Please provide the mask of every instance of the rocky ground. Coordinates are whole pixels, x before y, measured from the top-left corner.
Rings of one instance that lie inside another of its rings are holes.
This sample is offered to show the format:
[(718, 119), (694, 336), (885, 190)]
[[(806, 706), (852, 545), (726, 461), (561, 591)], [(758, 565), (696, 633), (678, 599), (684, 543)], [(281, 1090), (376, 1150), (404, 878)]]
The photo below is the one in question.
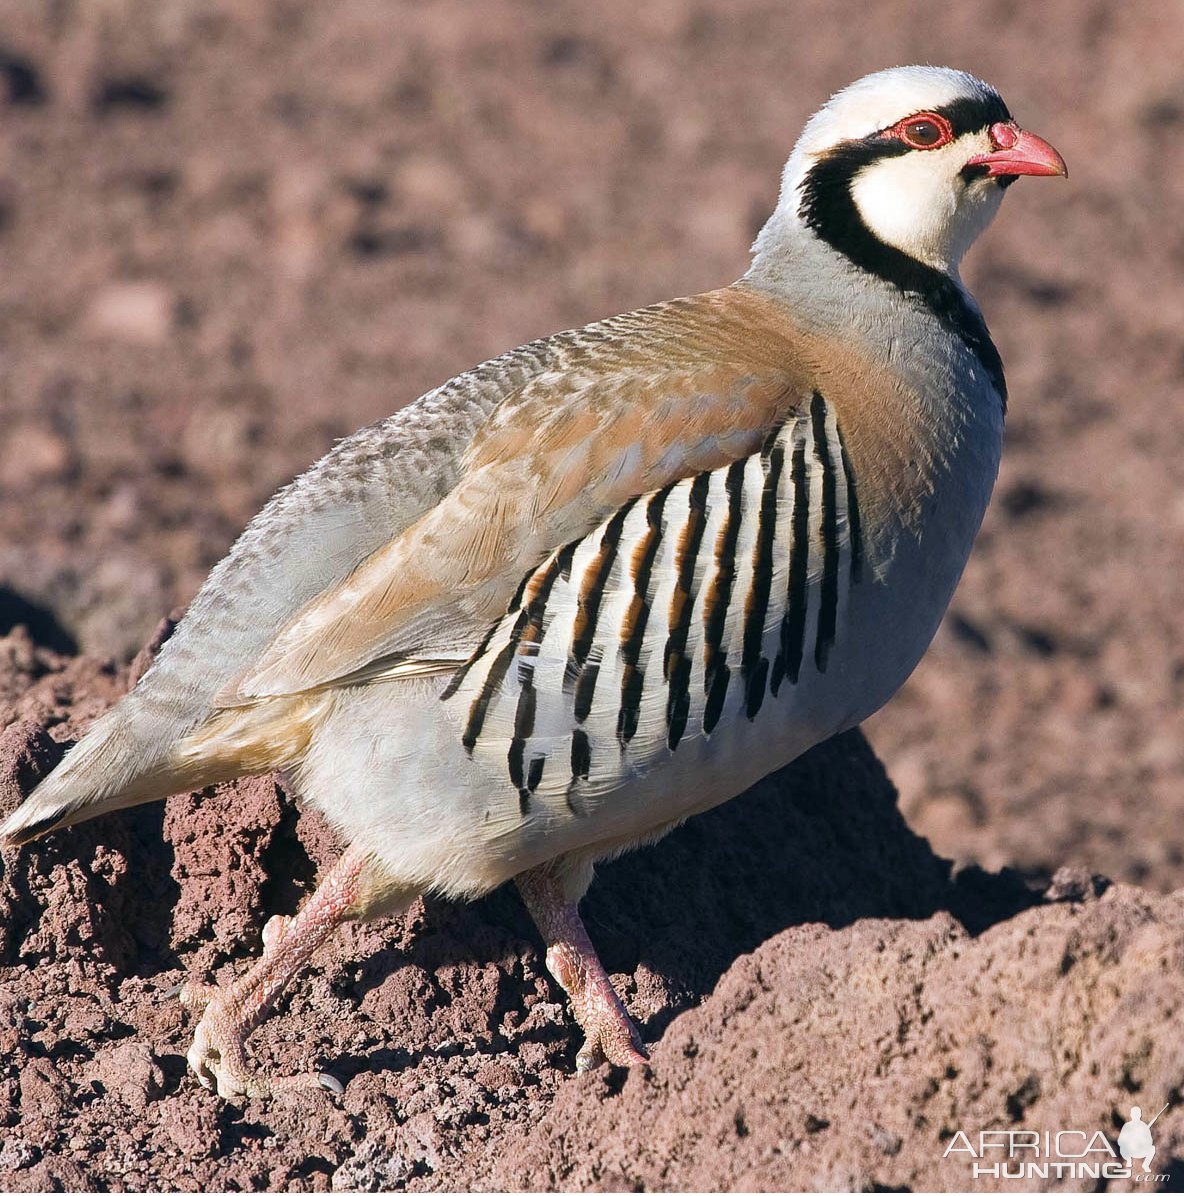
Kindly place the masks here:
[[(952, 869), (901, 818), (893, 788), (860, 733), (850, 733), (651, 849), (604, 868), (586, 905), (587, 921), (653, 1052), (651, 1074), (573, 1073), (578, 1042), (523, 909), (509, 891), (467, 908), (421, 902), (406, 918), (352, 931), (323, 950), (293, 996), (253, 1039), (255, 1059), (278, 1075), (328, 1067), (347, 1083), (341, 1099), (317, 1090), (234, 1107), (215, 1100), (186, 1074), (187, 1018), (167, 989), (190, 973), (228, 978), (257, 950), (266, 917), (291, 908), (335, 849), (325, 827), (299, 811), (273, 779), (253, 780), (96, 821), (47, 843), (5, 853), (1, 895), (0, 1181), (14, 1190), (407, 1189), (956, 1189), (966, 1185), (966, 1157), (942, 1155), (955, 1130), (1042, 1125), (1117, 1132), (1131, 1103), (1181, 1099), (1184, 894), (1159, 896), (1068, 867), (1039, 895), (1018, 874)], [(85, 658), (61, 658), (16, 633), (1, 644), (24, 693), (0, 742), (0, 814), (51, 765), (87, 714), (120, 689), (121, 674)], [(1169, 1121), (1159, 1140), (1168, 1187), (1183, 1181), (1184, 1126)]]
[[(0, 1188), (967, 1187), (966, 1163), (940, 1156), (956, 1129), (1101, 1127), (1113, 1138), (1129, 1107), (1184, 1099), (1180, 1034), (1184, 785), (1184, 615), (1177, 578), (1184, 553), (1184, 225), (1184, 113), (1177, 69), (1184, 14), (1175, 2), (923, 5), (911, 2), (566, 3), (219, 3), (214, 0), (36, 4), (0, 0), (0, 807), (7, 810), (127, 683), (127, 663), (272, 490), (343, 435), (473, 362), (540, 333), (736, 276), (800, 124), (826, 93), (864, 71), (906, 60), (944, 61), (983, 73), (1070, 161), (1069, 183), (1021, 182), (966, 270), (1007, 362), (1012, 398), (1000, 491), (946, 625), (904, 692), (866, 730), (900, 798), (862, 739), (852, 735), (653, 849), (605, 869), (587, 904), (589, 924), (654, 1049), (652, 1076), (572, 1075), (576, 1042), (517, 899), (507, 892), (469, 909), (418, 907), (403, 921), (342, 936), (254, 1047), (283, 1071), (328, 1065), (349, 1081), (344, 1099), (318, 1093), (235, 1109), (214, 1102), (184, 1074), (185, 1018), (161, 993), (188, 971), (230, 975), (255, 951), (265, 916), (292, 907), (336, 848), (270, 779), (103, 820), (5, 858), (0, 884)], [(1165, 1188), (1184, 1188), (1184, 1115), (1174, 1106), (1156, 1127)]]

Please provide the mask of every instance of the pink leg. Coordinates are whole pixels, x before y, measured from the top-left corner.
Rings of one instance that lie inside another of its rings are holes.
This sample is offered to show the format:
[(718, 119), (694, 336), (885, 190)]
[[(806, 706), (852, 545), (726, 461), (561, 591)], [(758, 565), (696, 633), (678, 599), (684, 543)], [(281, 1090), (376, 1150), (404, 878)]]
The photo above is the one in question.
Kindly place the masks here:
[(246, 1037), (265, 1019), (277, 998), (314, 953), (344, 921), (359, 915), (362, 895), (362, 880), (369, 861), (350, 848), (330, 871), (296, 917), (277, 916), (269, 920), (263, 931), (264, 953), (244, 977), (223, 989), (187, 984), (180, 991), (181, 1002), (203, 1012), (186, 1059), (202, 1084), (227, 1100), (239, 1097), (267, 1097), (279, 1089), (323, 1086), (340, 1093), (341, 1083), (325, 1073), (274, 1079), (252, 1069), (245, 1054)]
[(612, 986), (611, 981), (597, 955), (578, 912), (578, 903), (570, 899), (553, 873), (543, 867), (522, 874), (516, 878), (517, 886), (547, 946), (546, 962), (549, 970), (568, 995), (574, 1016), (585, 1033), (585, 1041), (577, 1056), (577, 1069), (583, 1071), (594, 1067), (604, 1059), (617, 1066), (626, 1067), (645, 1064), (648, 1058), (639, 1033)]

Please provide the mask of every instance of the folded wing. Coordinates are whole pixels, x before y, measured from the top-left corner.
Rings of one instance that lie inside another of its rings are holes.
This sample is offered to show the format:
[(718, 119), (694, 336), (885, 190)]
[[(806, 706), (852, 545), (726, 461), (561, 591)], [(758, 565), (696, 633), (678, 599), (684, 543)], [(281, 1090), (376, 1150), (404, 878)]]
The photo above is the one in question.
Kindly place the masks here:
[(758, 451), (772, 429), (809, 401), (811, 369), (777, 305), (753, 292), (731, 288), (633, 313), (605, 323), (570, 353), (564, 368), (534, 378), (499, 409), (469, 448), (459, 482), (440, 504), (301, 611), (275, 638), (255, 664), (220, 695), (223, 706), (237, 706), (367, 679), (457, 669), (511, 602), (524, 576), (564, 545), (576, 541), (633, 499), (706, 471), (713, 471)]

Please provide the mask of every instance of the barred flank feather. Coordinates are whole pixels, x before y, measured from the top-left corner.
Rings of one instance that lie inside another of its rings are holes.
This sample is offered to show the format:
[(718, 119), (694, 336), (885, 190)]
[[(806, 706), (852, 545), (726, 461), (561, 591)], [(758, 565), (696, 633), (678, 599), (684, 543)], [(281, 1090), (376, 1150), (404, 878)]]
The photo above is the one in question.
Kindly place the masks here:
[(523, 580), (517, 591), (526, 596), (493, 625), (441, 698), (456, 709), (465, 751), (511, 782), (526, 816), (542, 777), (562, 776), (571, 809), (590, 780), (611, 784), (662, 755), (676, 753), (686, 736), (727, 736), (738, 720), (754, 721), (765, 712), (776, 721), (777, 698), (825, 673), (852, 586), (858, 583), (860, 546), (852, 464), (842, 448), (835, 408), (816, 392), (767, 436), (758, 451), (713, 471), (704, 471), (628, 502), (597, 528), (553, 554)]

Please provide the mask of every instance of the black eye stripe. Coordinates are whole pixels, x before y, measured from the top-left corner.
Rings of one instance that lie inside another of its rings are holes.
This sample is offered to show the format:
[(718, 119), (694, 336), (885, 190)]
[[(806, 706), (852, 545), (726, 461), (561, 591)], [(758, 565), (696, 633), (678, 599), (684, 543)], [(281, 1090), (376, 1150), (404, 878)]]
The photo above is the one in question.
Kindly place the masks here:
[[(983, 95), (976, 97), (964, 97), (946, 106), (920, 111), (916, 114), (919, 120), (931, 113), (942, 117), (949, 122), (955, 138), (985, 129), (994, 123), (1011, 121), (1012, 117), (1001, 97), (997, 95)], [(874, 139), (884, 137), (889, 130), (885, 129), (874, 135)]]
[[(1010, 121), (1012, 117), (1001, 97), (986, 94), (976, 97), (964, 97), (948, 105), (918, 111), (915, 118), (922, 119), (931, 115), (941, 116), (949, 123), (954, 141), (963, 135), (982, 131), (994, 123)], [(839, 143), (823, 160), (845, 161), (856, 167), (870, 164), (878, 159), (899, 156), (913, 151), (913, 147), (902, 141), (894, 132), (900, 121), (864, 138)]]

